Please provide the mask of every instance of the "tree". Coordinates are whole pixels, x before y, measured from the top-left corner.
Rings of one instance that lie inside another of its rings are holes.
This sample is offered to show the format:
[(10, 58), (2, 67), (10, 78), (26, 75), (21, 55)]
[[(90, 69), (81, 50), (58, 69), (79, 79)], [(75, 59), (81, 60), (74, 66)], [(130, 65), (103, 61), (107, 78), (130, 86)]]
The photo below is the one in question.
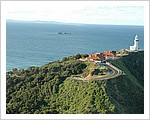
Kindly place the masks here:
[(81, 54), (79, 54), (75, 55), (76, 60), (77, 59), (80, 59), (82, 57)]

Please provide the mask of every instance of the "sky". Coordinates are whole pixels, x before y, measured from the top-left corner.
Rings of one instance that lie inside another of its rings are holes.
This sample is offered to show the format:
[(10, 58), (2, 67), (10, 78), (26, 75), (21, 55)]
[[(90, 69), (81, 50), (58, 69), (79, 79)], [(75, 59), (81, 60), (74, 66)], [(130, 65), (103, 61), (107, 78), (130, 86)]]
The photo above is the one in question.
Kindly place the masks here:
[(72, 1), (22, 1), (6, 1), (4, 5), (6, 9), (6, 19), (17, 20), (24, 20), (31, 21), (29, 20), (35, 21), (33, 20), (48, 21), (64, 22), (69, 23), (76, 23), (97, 24), (105, 24), (124, 25), (144, 25), (144, 6), (143, 6), (139, 4), (129, 4), (129, 3), (124, 5), (120, 4), (108, 3), (110, 4), (103, 3), (100, 1)]

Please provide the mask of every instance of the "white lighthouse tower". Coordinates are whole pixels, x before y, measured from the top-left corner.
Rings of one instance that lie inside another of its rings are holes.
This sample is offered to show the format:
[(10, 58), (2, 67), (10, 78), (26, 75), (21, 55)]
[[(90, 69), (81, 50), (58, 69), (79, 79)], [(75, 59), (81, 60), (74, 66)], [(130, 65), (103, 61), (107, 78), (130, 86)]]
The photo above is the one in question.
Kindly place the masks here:
[(137, 50), (138, 50), (138, 44), (139, 40), (137, 35), (136, 34), (134, 41), (134, 45), (132, 46), (130, 46), (130, 50), (134, 51)]

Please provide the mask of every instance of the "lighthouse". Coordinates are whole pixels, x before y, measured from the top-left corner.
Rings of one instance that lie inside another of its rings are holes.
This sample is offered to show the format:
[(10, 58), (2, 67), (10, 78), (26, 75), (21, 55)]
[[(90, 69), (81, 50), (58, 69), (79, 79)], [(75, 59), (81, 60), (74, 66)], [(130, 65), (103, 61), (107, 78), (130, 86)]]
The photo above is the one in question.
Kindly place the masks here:
[(137, 50), (138, 50), (138, 44), (139, 40), (137, 35), (136, 34), (134, 41), (134, 45), (132, 46), (130, 46), (130, 50), (134, 51)]

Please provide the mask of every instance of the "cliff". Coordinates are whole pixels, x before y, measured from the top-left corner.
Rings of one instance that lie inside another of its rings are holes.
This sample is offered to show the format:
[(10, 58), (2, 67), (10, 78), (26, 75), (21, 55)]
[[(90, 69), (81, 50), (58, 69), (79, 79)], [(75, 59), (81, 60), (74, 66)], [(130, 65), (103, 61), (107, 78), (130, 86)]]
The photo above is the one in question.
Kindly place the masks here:
[(120, 69), (124, 71), (126, 75), (115, 78), (107, 81), (107, 91), (108, 95), (111, 99), (112, 103), (116, 106), (116, 110), (115, 113), (140, 114), (144, 114), (144, 52), (138, 52), (136, 53), (130, 53), (130, 55), (123, 58), (119, 60), (115, 61), (113, 61), (113, 64)]

